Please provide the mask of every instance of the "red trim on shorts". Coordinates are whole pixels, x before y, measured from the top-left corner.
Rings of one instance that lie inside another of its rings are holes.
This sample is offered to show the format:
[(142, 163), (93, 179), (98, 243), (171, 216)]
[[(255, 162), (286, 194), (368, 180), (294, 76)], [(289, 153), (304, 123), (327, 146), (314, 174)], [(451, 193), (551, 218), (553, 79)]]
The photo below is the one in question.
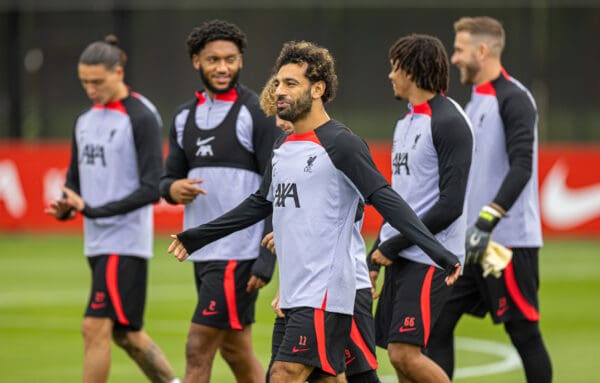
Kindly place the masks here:
[(315, 332), (317, 340), (318, 353), (321, 365), (321, 369), (326, 372), (335, 376), (337, 375), (331, 366), (327, 358), (326, 349), (326, 341), (325, 330), (324, 317), (325, 311), (320, 309), (314, 309), (314, 320)]
[(510, 296), (518, 308), (527, 320), (534, 322), (540, 320), (540, 315), (536, 308), (531, 305), (526, 299), (520, 290), (518, 286), (514, 272), (513, 264), (512, 259), (507, 266), (504, 271), (504, 281)]
[(118, 285), (118, 274), (119, 254), (110, 254), (107, 261), (106, 272), (105, 277), (108, 291), (113, 307), (117, 316), (117, 320), (119, 324), (126, 325), (130, 325), (129, 321), (125, 315), (124, 312), (121, 299), (119, 292)]
[(243, 330), (239, 320), (237, 309), (236, 295), (235, 280), (235, 270), (237, 266), (237, 261), (233, 260), (229, 260), (225, 270), (224, 279), (224, 289), (226, 301), (228, 309), (230, 327), (235, 330)]
[(293, 133), (287, 136), (285, 140), (284, 139), (284, 143), (288, 142), (299, 141), (307, 141), (312, 142), (318, 145), (322, 146), (322, 144), (313, 129), (312, 131), (305, 133), (299, 134)]
[(357, 326), (354, 318), (352, 318), (352, 324), (350, 336), (352, 341), (358, 348), (361, 351), (370, 367), (374, 370), (378, 368), (378, 363), (375, 356), (368, 347), (365, 342)]
[(421, 312), (424, 332), (423, 345), (425, 348), (427, 345), (431, 328), (431, 307), (430, 303), (431, 291), (431, 287), (433, 275), (435, 271), (435, 266), (430, 266), (426, 274), (422, 285), (421, 292)]

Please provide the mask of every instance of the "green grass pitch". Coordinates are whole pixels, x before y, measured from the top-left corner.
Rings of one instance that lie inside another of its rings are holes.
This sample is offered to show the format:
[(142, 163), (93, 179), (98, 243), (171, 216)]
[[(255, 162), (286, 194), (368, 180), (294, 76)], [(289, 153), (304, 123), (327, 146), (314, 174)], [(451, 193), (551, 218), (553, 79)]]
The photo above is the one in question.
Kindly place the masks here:
[[(0, 233), (0, 382), (76, 382), (81, 380), (82, 344), (80, 325), (90, 283), (90, 275), (82, 253), (82, 238), (78, 235), (43, 236)], [(600, 343), (600, 262), (598, 241), (554, 241), (547, 241), (540, 258), (541, 282), (541, 327), (553, 361), (555, 382), (590, 382), (598, 380), (596, 368), (598, 347)], [(184, 348), (189, 321), (196, 300), (191, 263), (180, 264), (165, 252), (170, 239), (165, 235), (158, 235), (155, 242), (155, 257), (151, 263), (145, 328), (168, 356), (177, 374), (182, 377), (185, 368)], [(459, 324), (457, 335), (463, 340), (457, 353), (457, 366), (461, 375), (455, 382), (525, 382), (523, 372), (518, 366), (511, 369), (502, 351), (512, 349), (501, 326), (492, 326), (489, 317), (482, 320), (466, 317)], [(272, 283), (262, 290), (257, 306), (257, 321), (253, 327), (256, 352), (265, 365), (269, 359), (271, 326), (274, 317), (269, 304), (277, 284)], [(110, 382), (145, 382), (143, 375), (120, 349), (113, 347)], [(234, 382), (233, 376), (218, 355), (213, 370), (213, 382)], [(378, 349), (382, 382), (396, 381), (384, 350)], [(472, 340), (493, 342), (480, 344)]]

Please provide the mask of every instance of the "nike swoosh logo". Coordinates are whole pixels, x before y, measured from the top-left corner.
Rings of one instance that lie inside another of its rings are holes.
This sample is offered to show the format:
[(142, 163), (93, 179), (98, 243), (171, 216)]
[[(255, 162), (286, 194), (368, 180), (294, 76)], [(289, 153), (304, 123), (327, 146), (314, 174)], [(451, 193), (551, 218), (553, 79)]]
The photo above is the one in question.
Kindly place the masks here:
[(197, 146), (205, 145), (206, 144), (214, 140), (216, 138), (213, 136), (202, 140), (199, 137), (197, 140)]
[(540, 191), (541, 199), (541, 208), (543, 215), (545, 224), (553, 229), (562, 230), (570, 229), (578, 226), (599, 216), (600, 214), (600, 183), (576, 189), (569, 188), (566, 183), (568, 172), (568, 167), (564, 161), (558, 160), (546, 176)]
[(478, 234), (474, 234), (470, 236), (469, 242), (471, 246), (475, 246), (479, 244), (481, 240), (481, 236)]
[(356, 358), (357, 357), (353, 357), (345, 361), (345, 364), (346, 366), (353, 362)]
[(508, 306), (505, 306), (505, 307), (497, 309), (496, 315), (499, 317), (503, 315), (508, 309)]
[(303, 352), (310, 350), (310, 348), (297, 348), (295, 345), (292, 349), (293, 354), (294, 353)]
[(208, 316), (215, 315), (219, 313), (218, 311), (210, 311), (206, 309), (203, 309), (202, 314), (204, 316)]
[(414, 327), (400, 327), (399, 330), (400, 333), (411, 332), (409, 331), (414, 331), (417, 329)]
[(91, 308), (94, 310), (102, 308), (106, 306), (106, 303), (97, 303), (93, 302), (92, 304), (91, 302)]

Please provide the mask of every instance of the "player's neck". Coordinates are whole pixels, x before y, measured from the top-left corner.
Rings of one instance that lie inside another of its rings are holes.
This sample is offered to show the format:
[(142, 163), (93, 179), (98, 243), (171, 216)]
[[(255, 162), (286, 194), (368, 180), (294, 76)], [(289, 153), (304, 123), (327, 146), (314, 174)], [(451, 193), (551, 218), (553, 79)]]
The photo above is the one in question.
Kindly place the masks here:
[(425, 102), (430, 100), (434, 97), (436, 93), (414, 87), (414, 88), (411, 92), (408, 97), (408, 101), (413, 105), (419, 105), (425, 103)]
[(119, 84), (112, 98), (107, 102), (113, 102), (121, 100), (125, 98), (129, 95), (129, 89), (125, 83), (121, 83), (123, 84)]
[(331, 119), (322, 105), (319, 105), (313, 102), (313, 106), (311, 110), (305, 117), (300, 120), (294, 122), (294, 133), (298, 134), (302, 134), (307, 133), (315, 129), (329, 121)]
[(501, 75), (502, 67), (500, 60), (496, 59), (495, 60), (491, 60), (483, 65), (479, 73), (475, 82), (476, 86), (492, 81), (496, 79)]

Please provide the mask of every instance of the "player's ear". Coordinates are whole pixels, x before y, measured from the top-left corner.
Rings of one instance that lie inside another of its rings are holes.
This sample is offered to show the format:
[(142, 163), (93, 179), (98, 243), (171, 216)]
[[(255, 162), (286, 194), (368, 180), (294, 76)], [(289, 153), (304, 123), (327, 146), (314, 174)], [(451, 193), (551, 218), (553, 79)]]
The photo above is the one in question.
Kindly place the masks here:
[(482, 42), (477, 45), (476, 53), (478, 57), (480, 59), (488, 56), (490, 52), (490, 48), (488, 44), (484, 42)]
[(318, 81), (311, 85), (311, 97), (314, 99), (318, 99), (322, 97), (326, 89), (326, 85), (324, 81)]
[(195, 70), (199, 70), (200, 68), (200, 57), (199, 53), (192, 55), (192, 64)]
[(124, 80), (124, 69), (121, 65), (117, 65), (114, 70), (114, 71), (122, 82), (123, 78)]

